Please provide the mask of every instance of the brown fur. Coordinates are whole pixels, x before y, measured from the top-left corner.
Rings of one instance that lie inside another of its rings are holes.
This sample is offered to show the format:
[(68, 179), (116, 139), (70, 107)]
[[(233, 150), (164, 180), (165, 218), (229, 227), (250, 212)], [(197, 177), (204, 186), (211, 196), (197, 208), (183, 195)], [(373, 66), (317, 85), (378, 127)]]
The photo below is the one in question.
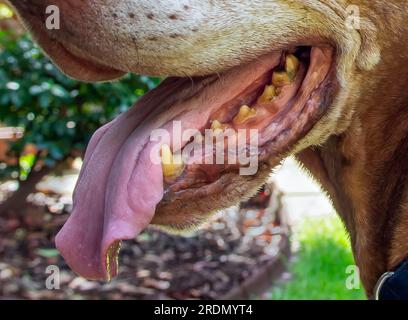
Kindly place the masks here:
[[(53, 1), (61, 5), (68, 12), (63, 19), (65, 30), (55, 33), (40, 32), (36, 18), (27, 10), (28, 2), (23, 0), (11, 0), (27, 24), (32, 27), (37, 40), (66, 73), (81, 79), (96, 80), (115, 77), (126, 71), (155, 74), (192, 75), (219, 72), (229, 67), (249, 61), (273, 48), (283, 48), (290, 43), (306, 40), (331, 43), (338, 51), (337, 70), (341, 91), (325, 116), (291, 153), (298, 153), (299, 159), (324, 187), (349, 230), (354, 253), (367, 293), (371, 296), (375, 284), (381, 274), (396, 267), (408, 254), (408, 193), (406, 186), (408, 174), (408, 54), (407, 0), (382, 1), (378, 0), (306, 0), (300, 1), (280, 0), (252, 1), (226, 0), (187, 1), (188, 5), (178, 7), (173, 3), (163, 9), (149, 0), (95, 0), (92, 9), (84, 1), (68, 0)], [(361, 30), (345, 30), (346, 6), (354, 3), (360, 7), (362, 19)], [(62, 51), (61, 47), (49, 43), (50, 36), (58, 39), (84, 60), (96, 62), (93, 68), (84, 69), (83, 65)], [(106, 3), (118, 10), (116, 17), (103, 16), (104, 22), (98, 20), (106, 11)], [(70, 11), (70, 5), (80, 6), (83, 11)], [(49, 1), (32, 1), (41, 7)], [(267, 173), (252, 188), (262, 183)], [(124, 15), (137, 6), (138, 11)], [(90, 18), (91, 25), (80, 17)], [(241, 187), (235, 198), (242, 196)], [(222, 204), (223, 199), (216, 199), (215, 203)]]
[(361, 84), (359, 98), (352, 102), (358, 107), (347, 130), (340, 135), (329, 138), (327, 142), (318, 147), (311, 147), (299, 154), (299, 159), (313, 173), (328, 192), (350, 233), (356, 262), (360, 266), (362, 278), (368, 292), (371, 293), (376, 282), (382, 273), (392, 270), (408, 256), (408, 229), (407, 192), (406, 185), (408, 181), (408, 128), (406, 124), (408, 120), (408, 93), (405, 88), (408, 81), (408, 70), (406, 65), (408, 54), (406, 47), (407, 31), (402, 29), (403, 21), (398, 15), (392, 15), (383, 10), (385, 14), (383, 21), (388, 21), (381, 25), (382, 31), (379, 35), (379, 41), (382, 45), (382, 60), (372, 71), (359, 73), (358, 77)]

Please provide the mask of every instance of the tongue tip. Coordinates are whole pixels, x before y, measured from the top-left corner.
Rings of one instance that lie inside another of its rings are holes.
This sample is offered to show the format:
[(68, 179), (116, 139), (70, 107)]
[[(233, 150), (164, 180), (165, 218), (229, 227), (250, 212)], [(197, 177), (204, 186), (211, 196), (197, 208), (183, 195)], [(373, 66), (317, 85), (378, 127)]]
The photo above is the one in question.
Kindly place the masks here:
[(113, 278), (117, 276), (119, 267), (118, 257), (121, 248), (122, 240), (132, 239), (145, 229), (150, 222), (153, 214), (146, 215), (147, 220), (142, 223), (117, 221), (109, 224), (105, 234), (93, 233), (94, 229), (85, 225), (76, 220), (78, 219), (75, 210), (71, 216), (56, 236), (55, 241), (56, 247), (70, 268), (78, 275), (89, 280), (109, 281)]
[(58, 233), (55, 238), (55, 245), (68, 266), (78, 275), (89, 280), (105, 280), (108, 278), (103, 271), (104, 269), (101, 263), (96, 250), (89, 251), (86, 245), (86, 233), (84, 229), (80, 227), (77, 227), (72, 214), (63, 227)]
[(76, 248), (68, 245), (70, 236), (63, 228), (56, 236), (55, 243), (57, 249), (67, 264), (72, 270), (75, 273), (79, 276), (88, 280), (105, 281), (109, 282), (113, 278), (117, 276), (119, 264), (118, 259), (121, 242), (120, 240), (115, 241), (104, 250), (102, 250), (102, 256), (99, 260), (95, 257), (91, 258), (78, 255), (81, 251), (80, 245)]
[(83, 245), (83, 239), (77, 229), (71, 226), (72, 221), (68, 221), (55, 237), (55, 246), (67, 264), (77, 275), (89, 280), (109, 281), (118, 274), (118, 258), (121, 242), (120, 240), (112, 241), (100, 249), (101, 257), (99, 257), (98, 250), (86, 251), (86, 246)]

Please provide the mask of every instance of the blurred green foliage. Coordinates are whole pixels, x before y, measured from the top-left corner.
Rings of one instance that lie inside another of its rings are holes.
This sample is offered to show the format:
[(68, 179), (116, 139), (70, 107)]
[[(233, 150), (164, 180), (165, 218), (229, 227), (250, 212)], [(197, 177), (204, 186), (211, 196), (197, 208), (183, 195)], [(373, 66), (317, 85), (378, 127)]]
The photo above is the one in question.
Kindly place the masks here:
[(295, 261), (289, 266), (289, 270), (292, 275), (292, 280), (286, 283), (282, 287), (277, 287), (272, 290), (271, 299), (276, 300), (363, 300), (367, 299), (361, 284), (359, 289), (348, 289), (346, 286), (346, 280), (350, 275), (347, 271), (347, 267), (355, 265), (349, 239), (343, 225), (338, 216), (330, 216), (324, 217), (305, 217), (294, 229), (294, 241), (299, 243), (301, 249), (297, 252)]
[[(34, 144), (43, 156), (42, 161), (48, 166), (53, 166), (59, 161), (73, 154), (81, 154), (95, 130), (122, 112), (128, 109), (140, 96), (157, 85), (160, 79), (131, 75), (127, 75), (120, 81), (108, 83), (100, 83), (94, 84), (78, 82), (64, 76), (43, 54), (39, 48), (31, 42), (28, 36), (17, 37), (9, 32), (0, 31), (0, 124), (4, 126), (23, 127), (25, 132), (23, 138), (11, 144), (10, 154), (20, 158), (20, 167), (12, 166), (1, 163), (0, 178), (16, 177), (16, 172), (21, 173), (21, 158), (24, 148), (27, 144)], [(27, 161), (22, 162), (27, 165)]]

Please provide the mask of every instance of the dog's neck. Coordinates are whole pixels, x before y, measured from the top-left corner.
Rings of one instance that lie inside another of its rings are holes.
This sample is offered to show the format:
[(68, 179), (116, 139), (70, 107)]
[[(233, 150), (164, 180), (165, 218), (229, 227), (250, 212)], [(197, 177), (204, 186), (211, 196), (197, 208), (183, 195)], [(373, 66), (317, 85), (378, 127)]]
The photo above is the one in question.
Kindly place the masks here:
[(392, 270), (408, 257), (408, 99), (408, 54), (405, 43), (408, 39), (408, 27), (402, 21), (402, 15), (391, 14), (384, 18), (375, 21), (388, 21), (378, 26), (378, 42), (381, 48), (381, 62), (372, 70), (367, 72), (357, 71), (349, 81), (355, 89), (349, 94), (357, 98), (350, 105), (355, 111), (348, 127), (342, 134), (330, 137), (323, 146), (308, 148), (299, 154), (298, 158), (316, 178), (327, 192), (350, 234), (354, 256), (361, 273), (361, 277), (368, 295), (372, 295), (376, 282), (383, 273)]
[(381, 274), (394, 268), (408, 257), (408, 106), (408, 91), (406, 87), (408, 80), (408, 72), (403, 60), (408, 61), (406, 57), (393, 61), (391, 56), (385, 55), (382, 64), (371, 77), (379, 77), (366, 80), (367, 84), (362, 86), (362, 93), (359, 105), (366, 106), (366, 110), (357, 110), (347, 131), (341, 135), (332, 137), (322, 146), (307, 149), (298, 155), (299, 159), (316, 178), (327, 192), (350, 233), (354, 255), (368, 294), (372, 294), (375, 285)]

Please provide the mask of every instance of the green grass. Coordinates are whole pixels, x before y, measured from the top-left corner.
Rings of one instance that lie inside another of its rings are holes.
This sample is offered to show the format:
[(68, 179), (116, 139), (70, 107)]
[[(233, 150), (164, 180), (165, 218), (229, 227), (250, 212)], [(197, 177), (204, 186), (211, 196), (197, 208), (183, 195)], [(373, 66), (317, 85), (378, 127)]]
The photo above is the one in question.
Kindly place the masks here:
[(346, 286), (346, 280), (350, 275), (346, 273), (347, 267), (354, 264), (348, 237), (339, 218), (335, 217), (327, 217), (323, 218), (308, 219), (299, 224), (299, 226), (294, 232), (294, 240), (299, 242), (300, 248), (293, 263), (288, 267), (292, 275), (292, 279), (281, 286), (272, 290), (271, 298), (277, 300), (357, 300), (366, 299), (363, 289), (355, 290), (349, 290)]

